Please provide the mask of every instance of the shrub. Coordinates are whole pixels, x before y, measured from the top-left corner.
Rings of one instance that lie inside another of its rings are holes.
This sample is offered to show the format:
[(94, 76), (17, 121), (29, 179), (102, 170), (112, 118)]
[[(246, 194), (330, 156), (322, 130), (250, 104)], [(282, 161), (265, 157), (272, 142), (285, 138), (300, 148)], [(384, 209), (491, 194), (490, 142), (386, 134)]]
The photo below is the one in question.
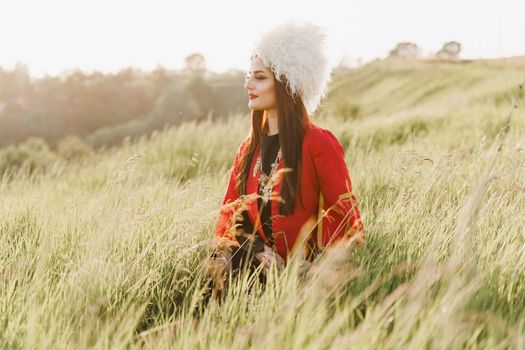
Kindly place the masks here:
[(77, 136), (69, 135), (59, 140), (56, 146), (56, 150), (57, 154), (66, 160), (78, 159), (92, 154), (93, 152), (92, 148), (82, 139)]
[(18, 145), (12, 145), (0, 151), (0, 175), (7, 173), (12, 175), (24, 169), (30, 175), (38, 171), (43, 171), (52, 163), (57, 160), (56, 154), (51, 151), (47, 143), (43, 139), (34, 137)]

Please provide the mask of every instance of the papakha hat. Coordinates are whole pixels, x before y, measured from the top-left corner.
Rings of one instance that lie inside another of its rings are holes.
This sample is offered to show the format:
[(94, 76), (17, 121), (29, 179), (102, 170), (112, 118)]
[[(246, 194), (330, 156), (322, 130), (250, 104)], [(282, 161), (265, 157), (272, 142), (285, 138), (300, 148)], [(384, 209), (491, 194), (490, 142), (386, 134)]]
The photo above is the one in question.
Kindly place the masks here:
[(281, 81), (281, 75), (287, 79), (287, 90), (294, 97), (297, 93), (301, 98), (308, 113), (312, 115), (317, 108), (322, 98), (326, 97), (328, 85), (331, 81), (331, 70), (325, 46), (326, 33), (325, 29), (310, 22), (299, 22), (295, 20), (291, 20), (277, 26), (261, 35), (255, 43), (252, 53), (259, 57), (263, 63), (272, 70), (277, 80)]

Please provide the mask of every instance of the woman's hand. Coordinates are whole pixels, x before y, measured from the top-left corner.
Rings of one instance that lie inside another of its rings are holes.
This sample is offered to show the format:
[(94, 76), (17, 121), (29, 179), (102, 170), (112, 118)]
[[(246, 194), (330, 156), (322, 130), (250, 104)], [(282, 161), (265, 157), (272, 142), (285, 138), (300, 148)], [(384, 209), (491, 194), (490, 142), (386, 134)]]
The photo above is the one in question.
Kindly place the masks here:
[(209, 258), (205, 266), (205, 274), (212, 279), (215, 292), (221, 293), (225, 288), (226, 281), (228, 273), (231, 271), (232, 267), (231, 259), (233, 250), (238, 247), (238, 243), (230, 241), (231, 240), (221, 237), (215, 239), (212, 257)]
[(262, 271), (266, 276), (272, 264), (275, 264), (278, 270), (282, 270), (284, 267), (284, 261), (280, 255), (265, 244), (264, 247), (264, 251), (257, 254), (256, 253), (256, 257), (262, 266)]

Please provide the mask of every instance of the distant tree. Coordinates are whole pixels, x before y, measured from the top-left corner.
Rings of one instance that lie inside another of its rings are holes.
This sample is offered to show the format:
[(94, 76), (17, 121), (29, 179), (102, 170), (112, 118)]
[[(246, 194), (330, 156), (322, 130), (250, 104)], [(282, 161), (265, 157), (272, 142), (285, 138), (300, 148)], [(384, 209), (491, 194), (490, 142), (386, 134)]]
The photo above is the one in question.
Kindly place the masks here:
[(0, 101), (20, 103), (21, 100), (31, 93), (31, 84), (28, 66), (21, 63), (17, 63), (12, 71), (5, 71), (0, 68)]
[(206, 62), (205, 58), (202, 54), (198, 53), (194, 53), (190, 55), (188, 55), (185, 59), (185, 71), (190, 74), (193, 75), (202, 75), (206, 70)]
[(445, 59), (457, 59), (461, 50), (461, 45), (459, 42), (455, 41), (450, 41), (445, 43), (441, 49), (434, 55), (438, 58)]
[(164, 67), (159, 65), (152, 73), (152, 81), (154, 90), (156, 95), (159, 95), (164, 91), (170, 80)]
[(198, 108), (197, 116), (201, 117), (207, 115), (212, 107), (213, 97), (213, 91), (211, 87), (207, 82), (207, 81), (200, 76), (195, 76), (186, 83), (184, 87), (184, 91), (187, 96), (194, 100)]
[(391, 57), (396, 57), (415, 58), (419, 57), (421, 49), (417, 46), (417, 44), (409, 42), (399, 42), (394, 49), (390, 50), (389, 55)]

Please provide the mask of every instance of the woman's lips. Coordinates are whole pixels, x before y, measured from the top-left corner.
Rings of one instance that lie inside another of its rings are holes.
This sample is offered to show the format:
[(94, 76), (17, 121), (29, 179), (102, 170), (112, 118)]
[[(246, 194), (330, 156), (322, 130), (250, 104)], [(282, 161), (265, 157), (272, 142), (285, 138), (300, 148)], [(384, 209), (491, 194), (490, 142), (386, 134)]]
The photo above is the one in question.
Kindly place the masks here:
[(253, 94), (249, 94), (249, 99), (254, 99), (258, 97), (258, 96)]

